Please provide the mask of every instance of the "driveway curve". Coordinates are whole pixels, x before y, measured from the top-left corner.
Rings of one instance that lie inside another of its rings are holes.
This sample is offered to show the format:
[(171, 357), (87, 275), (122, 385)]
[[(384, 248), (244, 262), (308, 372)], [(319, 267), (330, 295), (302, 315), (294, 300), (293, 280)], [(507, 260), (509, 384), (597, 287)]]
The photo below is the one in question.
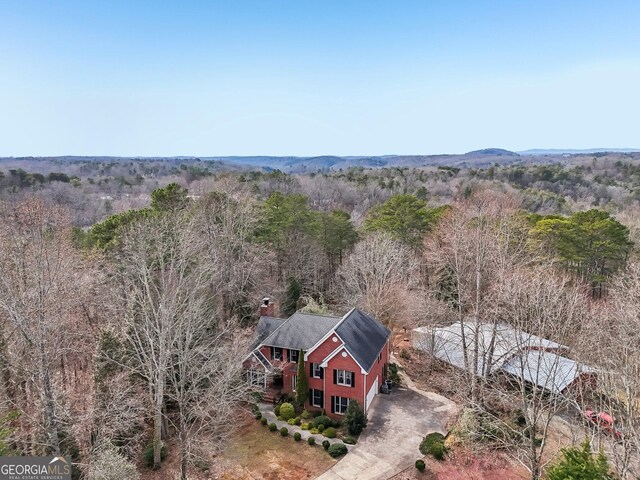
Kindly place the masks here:
[(368, 426), (361, 435), (356, 446), (332, 468), (320, 476), (317, 480), (385, 480), (414, 464), (415, 460), (421, 457), (418, 448), (424, 436), (433, 432), (447, 433), (446, 427), (449, 419), (457, 410), (456, 404), (435, 393), (404, 389), (392, 392), (390, 395), (378, 394), (373, 401), (368, 416)]

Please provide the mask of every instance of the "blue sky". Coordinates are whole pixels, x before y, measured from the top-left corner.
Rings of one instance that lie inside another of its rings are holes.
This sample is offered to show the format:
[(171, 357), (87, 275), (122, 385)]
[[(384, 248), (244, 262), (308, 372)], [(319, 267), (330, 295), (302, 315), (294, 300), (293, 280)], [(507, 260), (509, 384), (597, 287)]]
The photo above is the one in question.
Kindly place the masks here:
[(0, 155), (316, 155), (327, 154), (348, 155), (457, 153), (490, 146), (519, 150), (532, 148), (640, 147), (640, 1), (373, 1), (269, 1), (140, 1), (0, 0)]

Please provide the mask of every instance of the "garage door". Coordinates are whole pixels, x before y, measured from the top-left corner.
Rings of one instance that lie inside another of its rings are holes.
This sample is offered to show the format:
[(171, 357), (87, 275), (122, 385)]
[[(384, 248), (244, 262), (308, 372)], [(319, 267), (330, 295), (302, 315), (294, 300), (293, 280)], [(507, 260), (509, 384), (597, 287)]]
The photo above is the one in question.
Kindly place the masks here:
[(377, 376), (374, 382), (374, 383), (368, 393), (366, 399), (366, 405), (365, 410), (368, 410), (368, 408), (371, 402), (377, 393), (378, 391), (378, 380)]

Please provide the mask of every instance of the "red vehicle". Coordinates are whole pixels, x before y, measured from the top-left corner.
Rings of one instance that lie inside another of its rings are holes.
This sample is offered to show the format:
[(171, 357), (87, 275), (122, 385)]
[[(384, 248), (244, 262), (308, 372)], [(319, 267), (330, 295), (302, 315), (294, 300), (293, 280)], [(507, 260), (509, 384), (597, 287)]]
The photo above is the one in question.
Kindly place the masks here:
[(592, 425), (597, 426), (599, 430), (603, 431), (606, 434), (618, 440), (623, 440), (623, 431), (615, 425), (615, 419), (608, 413), (603, 411), (599, 412), (595, 412), (587, 408), (584, 413), (587, 421)]

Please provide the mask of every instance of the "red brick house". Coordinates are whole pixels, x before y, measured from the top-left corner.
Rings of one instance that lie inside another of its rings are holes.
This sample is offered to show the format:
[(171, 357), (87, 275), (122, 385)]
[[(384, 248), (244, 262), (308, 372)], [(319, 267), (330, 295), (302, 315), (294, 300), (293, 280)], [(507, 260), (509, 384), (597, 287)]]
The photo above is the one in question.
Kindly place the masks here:
[[(266, 315), (261, 316), (257, 328), (257, 339), (250, 354), (244, 362), (247, 379), (265, 391), (294, 395), (297, 383), (298, 355), (302, 350), (309, 386), (309, 399), (305, 407), (311, 411), (324, 409), (331, 416), (343, 415), (351, 399), (356, 399), (367, 410), (384, 381), (385, 367), (389, 360), (389, 347), (390, 331), (375, 319), (355, 307), (342, 317), (297, 312), (288, 319), (281, 319)], [(271, 313), (269, 302), (266, 298), (260, 313)]]

